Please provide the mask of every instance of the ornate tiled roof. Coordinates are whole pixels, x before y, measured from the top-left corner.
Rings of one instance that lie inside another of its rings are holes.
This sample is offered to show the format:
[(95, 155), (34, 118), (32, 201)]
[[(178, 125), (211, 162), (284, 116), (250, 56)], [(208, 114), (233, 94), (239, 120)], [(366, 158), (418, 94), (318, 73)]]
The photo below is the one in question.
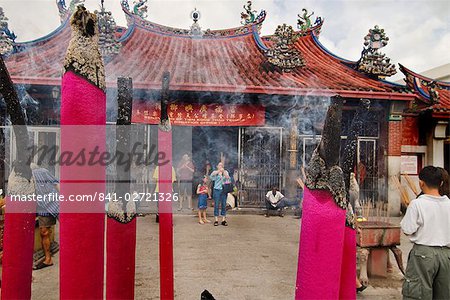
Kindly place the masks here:
[(438, 116), (446, 117), (450, 116), (450, 82), (438, 81), (416, 73), (400, 64), (400, 69), (405, 75), (405, 80), (408, 87), (412, 92), (414, 92), (420, 102), (416, 102), (415, 110), (426, 111), (432, 111), (433, 115)]
[[(268, 60), (265, 52), (273, 43), (270, 37), (260, 37), (259, 29), (265, 17), (265, 12), (261, 13), (254, 23), (231, 29), (219, 30), (206, 30), (200, 38), (190, 36), (189, 30), (172, 28), (144, 20), (141, 16), (131, 13), (128, 7), (123, 7), (128, 21), (128, 28), (120, 33), (121, 48), (119, 53), (108, 60), (106, 64), (107, 87), (115, 87), (117, 77), (121, 76), (132, 77), (134, 88), (160, 90), (162, 74), (166, 70), (171, 72), (171, 90), (292, 95), (332, 95), (339, 94), (343, 97), (385, 99), (412, 100), (414, 96), (397, 85), (371, 78), (354, 69), (356, 62), (347, 61), (332, 54), (319, 43), (318, 34), (322, 25), (322, 20), (308, 30), (300, 32), (299, 36), (291, 46), (302, 55), (306, 64), (289, 72), (281, 72), (264, 69), (264, 65)], [(57, 30), (45, 37), (32, 42), (20, 44), (21, 51), (10, 56), (6, 61), (13, 80), (17, 83), (27, 83), (45, 85), (60, 85), (62, 63), (70, 37), (70, 29), (66, 20)]]

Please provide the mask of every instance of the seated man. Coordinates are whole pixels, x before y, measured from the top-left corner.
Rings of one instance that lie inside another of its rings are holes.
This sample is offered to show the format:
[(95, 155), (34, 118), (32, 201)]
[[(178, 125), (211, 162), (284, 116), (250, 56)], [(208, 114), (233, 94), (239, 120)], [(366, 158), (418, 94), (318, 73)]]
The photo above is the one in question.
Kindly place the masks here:
[(266, 202), (265, 200), (267, 210), (265, 216), (269, 218), (269, 214), (270, 210), (278, 210), (279, 212), (279, 216), (282, 217), (284, 216), (282, 210), (286, 205), (285, 198), (284, 200), (284, 195), (280, 192), (278, 190), (276, 186), (274, 186), (271, 191), (268, 191), (266, 195)]

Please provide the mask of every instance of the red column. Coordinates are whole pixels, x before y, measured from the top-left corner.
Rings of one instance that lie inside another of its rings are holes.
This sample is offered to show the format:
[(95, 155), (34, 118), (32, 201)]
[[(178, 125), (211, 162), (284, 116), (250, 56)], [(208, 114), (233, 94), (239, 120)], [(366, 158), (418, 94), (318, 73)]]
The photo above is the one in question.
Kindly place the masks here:
[(172, 132), (159, 129), (158, 134), (158, 152), (165, 153), (165, 160), (169, 162), (159, 166), (158, 182), (159, 186), (159, 193), (164, 195), (164, 199), (169, 201), (163, 201), (159, 202), (159, 238), (160, 272), (160, 298), (165, 300), (174, 298), (173, 260), (173, 231), (172, 208), (172, 198), (168, 198), (168, 194), (173, 195), (172, 184)]

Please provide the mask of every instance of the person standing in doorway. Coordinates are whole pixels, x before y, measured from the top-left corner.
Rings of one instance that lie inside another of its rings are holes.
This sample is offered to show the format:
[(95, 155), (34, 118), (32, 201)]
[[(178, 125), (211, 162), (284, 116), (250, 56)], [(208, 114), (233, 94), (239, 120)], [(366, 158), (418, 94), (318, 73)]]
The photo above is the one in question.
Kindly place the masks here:
[(223, 193), (224, 183), (225, 185), (226, 180), (230, 180), (230, 177), (228, 171), (224, 169), (224, 165), (221, 161), (217, 166), (217, 170), (213, 171), (210, 176), (210, 180), (214, 181), (213, 186), (214, 211), (215, 220), (214, 226), (218, 226), (219, 224), (218, 220), (219, 216), (219, 205), (221, 206), (220, 215), (222, 218), (221, 224), (224, 226), (228, 226), (226, 218), (226, 197), (227, 197), (226, 193)]
[(192, 202), (192, 190), (193, 178), (195, 170), (194, 166), (190, 157), (188, 154), (184, 154), (182, 158), (177, 167), (177, 172), (179, 192), (179, 209), (177, 210), (182, 210), (183, 206), (183, 200), (187, 200), (189, 209), (193, 209)]

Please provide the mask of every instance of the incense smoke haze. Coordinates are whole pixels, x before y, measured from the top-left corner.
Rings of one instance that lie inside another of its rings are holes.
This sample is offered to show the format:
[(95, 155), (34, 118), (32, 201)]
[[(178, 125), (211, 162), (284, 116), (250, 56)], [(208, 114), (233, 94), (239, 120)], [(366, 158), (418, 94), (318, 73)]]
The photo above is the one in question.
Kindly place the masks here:
[[(258, 11), (265, 9), (268, 14), (261, 31), (265, 35), (273, 33), (277, 25), (284, 23), (295, 26), (297, 15), (303, 7), (315, 12), (314, 16), (322, 16), (325, 20), (320, 39), (323, 44), (335, 54), (351, 60), (358, 60), (363, 44), (363, 38), (372, 27), (376, 24), (385, 29), (390, 40), (388, 46), (382, 49), (394, 63), (401, 63), (414, 70), (420, 72), (448, 63), (450, 59), (450, 37), (449, 26), (450, 2), (443, 0), (396, 1), (392, 0), (378, 1), (374, 0), (360, 1), (335, 0), (321, 1), (282, 1), (274, 0), (268, 1), (254, 0), (252, 8)], [(227, 1), (183, 1), (153, 0), (148, 2), (149, 10), (148, 19), (157, 23), (187, 29), (192, 23), (189, 14), (195, 7), (201, 11), (201, 17), (199, 23), (203, 29), (212, 29), (229, 28), (239, 26), (241, 10), (246, 1), (237, 0)], [(18, 41), (29, 41), (43, 36), (54, 30), (60, 24), (55, 0), (1, 0), (0, 3), (9, 19), (10, 27), (18, 36)], [(118, 24), (122, 26), (127, 25), (121, 9), (119, 0), (107, 0), (104, 4), (113, 14)], [(85, 5), (92, 10), (98, 9), (100, 1), (88, 0)], [(403, 78), (400, 73), (392, 78), (396, 80)]]
[[(325, 21), (320, 38), (321, 43), (334, 53), (350, 60), (358, 60), (363, 46), (363, 38), (374, 24), (384, 28), (389, 39), (389, 45), (381, 50), (395, 63), (401, 63), (414, 70), (419, 72), (450, 62), (450, 37), (449, 26), (450, 3), (446, 1), (377, 1), (373, 0), (361, 1), (261, 1), (255, 0), (252, 7), (259, 12), (263, 8), (267, 11), (267, 17), (262, 28), (262, 35), (272, 34), (277, 25), (284, 23), (294, 26), (297, 22), (297, 15), (304, 7), (314, 12), (313, 21), (316, 16), (324, 17)], [(171, 1), (153, 0), (148, 2), (149, 11), (147, 19), (160, 24), (188, 29), (193, 22), (188, 16), (195, 6), (202, 15), (199, 23), (203, 30), (235, 27), (240, 26), (240, 14), (246, 1)], [(174, 126), (173, 135), (173, 161), (175, 168), (183, 153), (194, 153), (196, 163), (209, 160), (213, 167), (218, 163), (221, 154), (226, 155), (226, 169), (237, 168), (239, 137), (236, 127), (205, 127), (188, 130), (180, 126)], [(259, 101), (271, 110), (266, 111), (266, 125), (283, 127), (285, 144), (290, 142), (286, 139), (291, 123), (291, 112), (295, 109), (300, 116), (297, 126), (300, 134), (312, 136), (314, 140), (307, 142), (314, 146), (319, 139), (320, 125), (323, 121), (330, 99), (305, 96), (282, 97), (276, 96), (260, 96)], [(0, 4), (9, 20), (9, 26), (18, 36), (18, 41), (27, 41), (42, 37), (57, 28), (60, 24), (57, 8), (54, 0), (0, 0)], [(194, 102), (212, 102), (226, 105), (244, 103), (249, 106), (251, 101), (237, 87), (233, 94), (211, 94), (205, 93), (198, 95)], [(271, 149), (263, 147), (279, 139), (279, 132), (262, 129), (254, 129), (253, 138), (245, 142), (252, 143), (254, 150), (270, 154)], [(117, 91), (107, 89), (107, 121), (115, 122), (117, 111)], [(112, 12), (118, 24), (122, 26), (126, 24), (119, 0), (107, 0), (104, 5)], [(147, 141), (149, 145), (156, 144), (157, 133), (156, 126), (147, 126), (145, 135), (133, 137), (138, 141)], [(135, 91), (134, 99), (159, 101), (159, 91)], [(187, 66), (185, 72), (206, 73), (201, 64), (182, 63), (180, 55), (180, 65)], [(107, 135), (109, 151), (114, 154), (115, 144), (115, 130), (110, 128)], [(85, 5), (92, 11), (99, 8), (99, 1), (88, 0)], [(242, 60), (247, 60), (245, 49), (241, 49), (242, 45), (236, 44)], [(107, 174), (114, 174), (116, 166), (112, 163), (107, 165)], [(53, 64), (52, 57), (36, 57), (36, 59), (43, 60), (49, 65)], [(231, 77), (239, 78), (237, 69), (226, 70)], [(28, 65), (29, 77), (34, 77), (34, 65)], [(397, 80), (404, 76), (399, 72), (393, 79)], [(265, 140), (258, 149), (258, 140)], [(176, 98), (175, 101), (183, 102), (184, 98)], [(139, 65), (139, 60), (133, 64)]]

